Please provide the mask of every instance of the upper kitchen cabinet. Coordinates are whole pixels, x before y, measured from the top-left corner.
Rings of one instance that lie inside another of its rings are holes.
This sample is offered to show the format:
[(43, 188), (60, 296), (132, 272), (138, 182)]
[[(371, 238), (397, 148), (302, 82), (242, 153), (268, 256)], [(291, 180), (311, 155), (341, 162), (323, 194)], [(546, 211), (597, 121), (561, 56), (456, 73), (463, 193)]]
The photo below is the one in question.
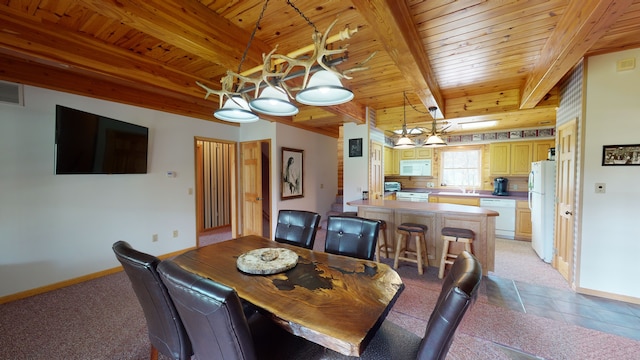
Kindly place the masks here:
[(490, 146), (490, 169), (492, 175), (510, 175), (510, 156), (511, 152), (509, 143), (491, 143)]
[(417, 148), (394, 150), (400, 153), (400, 160), (419, 159), (432, 159), (432, 149), (430, 148), (417, 147)]
[(399, 151), (388, 147), (384, 147), (384, 176), (391, 175), (399, 175), (399, 158), (400, 154)]
[(543, 140), (541, 141), (528, 141), (506, 142), (496, 143), (490, 144), (490, 165), (491, 175), (522, 176), (528, 175), (530, 171), (531, 162), (546, 159), (549, 148), (554, 146), (554, 140)]
[(528, 142), (517, 142), (511, 144), (511, 152), (510, 175), (528, 175), (530, 171), (532, 158), (532, 154), (533, 144), (527, 141)]
[(533, 142), (533, 153), (532, 162), (540, 161), (543, 160), (547, 160), (548, 156), (548, 150), (555, 147), (555, 140), (547, 140), (543, 141), (537, 141)]

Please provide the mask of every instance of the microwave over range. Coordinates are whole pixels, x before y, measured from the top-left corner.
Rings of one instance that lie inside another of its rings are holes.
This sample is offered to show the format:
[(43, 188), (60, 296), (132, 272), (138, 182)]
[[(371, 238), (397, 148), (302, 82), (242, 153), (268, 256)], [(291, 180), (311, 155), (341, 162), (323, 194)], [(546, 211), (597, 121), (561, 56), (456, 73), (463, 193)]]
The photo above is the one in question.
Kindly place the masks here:
[(400, 176), (431, 176), (431, 159), (423, 159), (419, 160), (400, 160)]

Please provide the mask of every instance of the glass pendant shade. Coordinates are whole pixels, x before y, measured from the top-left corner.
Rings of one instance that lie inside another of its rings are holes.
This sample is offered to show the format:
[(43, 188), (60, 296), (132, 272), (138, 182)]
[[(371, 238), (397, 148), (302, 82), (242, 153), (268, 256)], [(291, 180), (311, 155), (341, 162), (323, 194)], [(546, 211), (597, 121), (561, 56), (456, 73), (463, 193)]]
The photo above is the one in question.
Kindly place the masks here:
[(429, 136), (424, 145), (424, 147), (440, 147), (445, 146), (447, 145), (442, 138), (437, 135), (432, 135), (430, 136)]
[(343, 87), (338, 77), (334, 74), (326, 70), (322, 70), (315, 73), (311, 78), (305, 89), (297, 93), (296, 100), (300, 103), (313, 106), (328, 106), (341, 104), (349, 101), (353, 99), (354, 95), (350, 90)]
[(405, 135), (398, 139), (399, 140), (395, 143), (394, 148), (399, 149), (405, 149), (415, 147), (415, 143), (409, 138)]
[(215, 111), (213, 116), (218, 119), (231, 122), (242, 123), (249, 123), (258, 121), (259, 117), (255, 114), (249, 110), (248, 103), (243, 98), (238, 96), (234, 96), (226, 101), (222, 108)]
[(280, 87), (275, 87), (267, 86), (258, 98), (250, 101), (249, 107), (253, 110), (264, 114), (276, 116), (291, 116), (297, 114), (299, 110), (295, 105), (290, 102), (287, 93)]

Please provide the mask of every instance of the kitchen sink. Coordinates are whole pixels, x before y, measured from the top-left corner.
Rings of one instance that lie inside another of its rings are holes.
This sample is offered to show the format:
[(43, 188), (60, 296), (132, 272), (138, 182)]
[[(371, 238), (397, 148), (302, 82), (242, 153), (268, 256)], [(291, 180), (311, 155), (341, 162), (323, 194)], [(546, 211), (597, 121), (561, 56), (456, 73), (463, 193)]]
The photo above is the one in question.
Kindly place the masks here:
[(466, 192), (468, 193), (456, 192), (448, 192), (444, 191), (446, 192), (440, 192), (432, 194), (435, 195), (445, 195), (464, 196), (480, 196), (480, 193), (472, 193)]

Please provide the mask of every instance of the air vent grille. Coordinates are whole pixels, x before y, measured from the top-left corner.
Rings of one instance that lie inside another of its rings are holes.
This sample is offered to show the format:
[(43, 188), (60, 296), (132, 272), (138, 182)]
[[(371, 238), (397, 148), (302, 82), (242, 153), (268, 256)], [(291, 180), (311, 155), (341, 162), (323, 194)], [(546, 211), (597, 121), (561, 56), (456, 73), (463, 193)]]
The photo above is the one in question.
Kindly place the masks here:
[(5, 103), (24, 106), (23, 97), (23, 85), (19, 84), (2, 81), (0, 81), (0, 103)]

